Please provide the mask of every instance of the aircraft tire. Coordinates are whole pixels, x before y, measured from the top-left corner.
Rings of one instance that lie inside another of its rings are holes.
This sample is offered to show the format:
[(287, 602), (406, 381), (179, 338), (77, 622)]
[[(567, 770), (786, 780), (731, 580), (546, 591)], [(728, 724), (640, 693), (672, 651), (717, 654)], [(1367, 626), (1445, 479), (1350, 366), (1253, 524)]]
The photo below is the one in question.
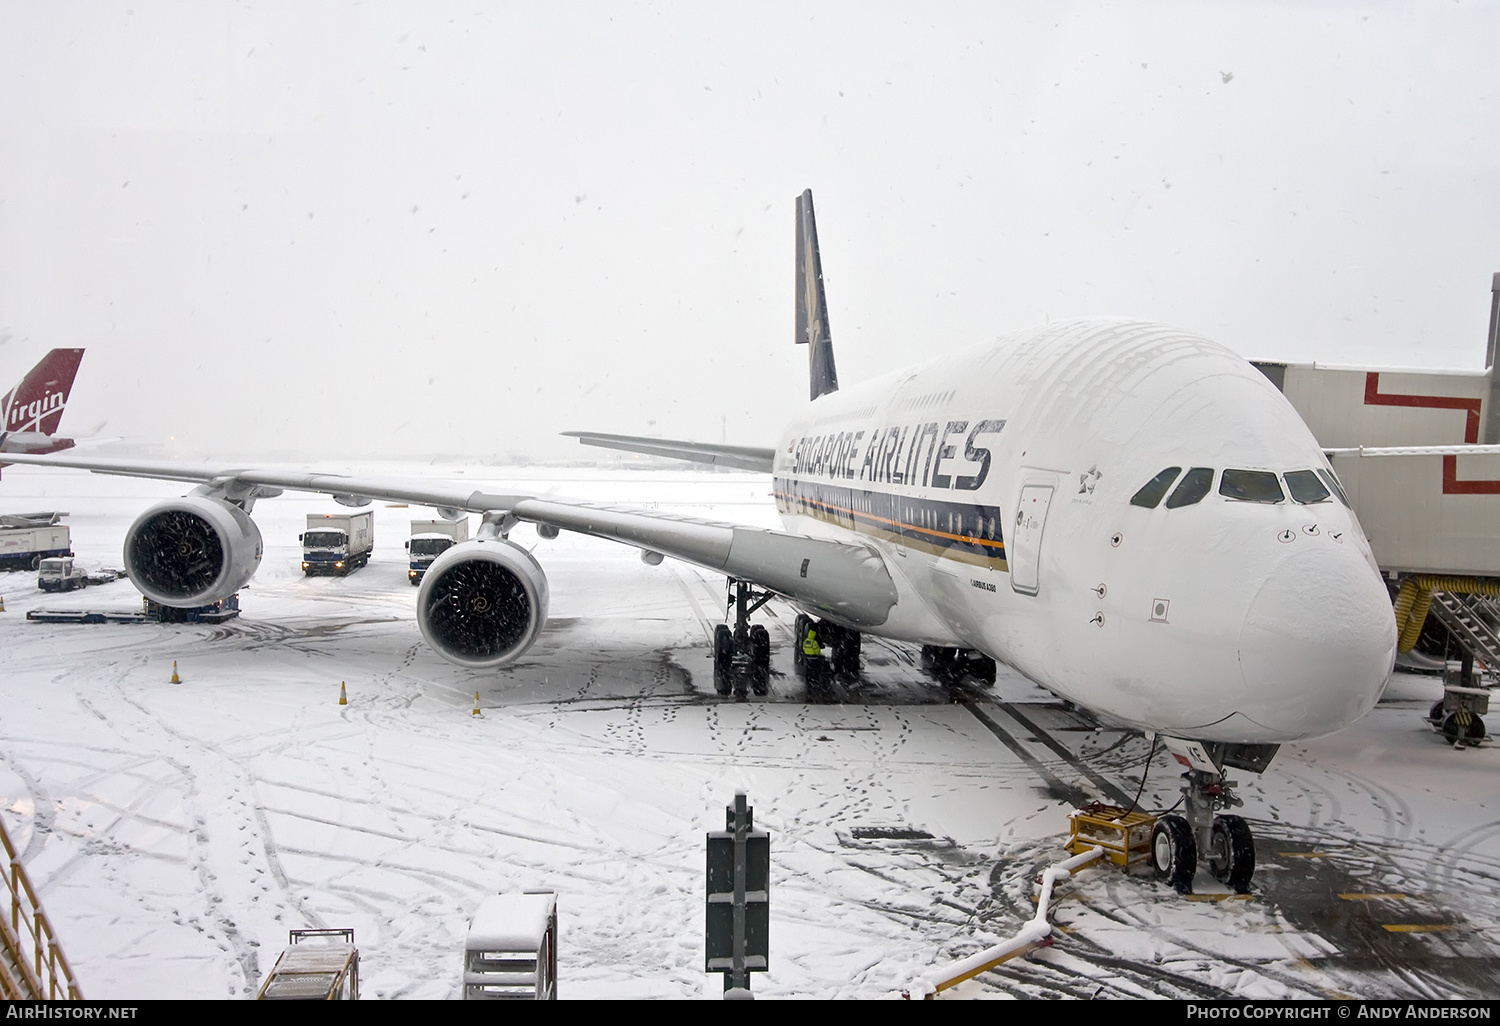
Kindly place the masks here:
[(845, 680), (854, 680), (859, 677), (860, 667), (861, 635), (856, 630), (840, 629), (835, 633), (832, 657), (833, 670), (836, 677)]
[(798, 613), (794, 619), (793, 636), (793, 658), (794, 668), (800, 672), (805, 670), (805, 660), (802, 648), (802, 644), (806, 637), (807, 631), (810, 625), (810, 618), (804, 614)]
[(1180, 894), (1187, 894), (1192, 892), (1192, 882), (1197, 866), (1197, 852), (1192, 830), (1185, 818), (1176, 814), (1169, 814), (1159, 818), (1153, 830), (1151, 839), (1152, 853), (1152, 864), (1157, 877), (1170, 885)]
[(730, 694), (732, 687), (731, 675), (734, 645), (732, 632), (727, 625), (722, 624), (715, 626), (714, 637), (713, 664), (714, 687), (721, 697)]
[(1208, 855), (1209, 867), (1214, 877), (1238, 894), (1248, 893), (1255, 866), (1255, 855), (1253, 835), (1246, 821), (1238, 815), (1226, 815), (1215, 818), (1211, 832), (1211, 851)]
[(1428, 714), (1428, 720), (1435, 724), (1440, 724), (1443, 718), (1443, 714), (1444, 700), (1438, 699), (1431, 707)]
[(752, 658), (752, 689), (756, 695), (764, 696), (768, 693), (770, 673), (770, 639), (768, 629), (764, 626), (759, 624), (751, 626), (749, 634), (750, 650)]

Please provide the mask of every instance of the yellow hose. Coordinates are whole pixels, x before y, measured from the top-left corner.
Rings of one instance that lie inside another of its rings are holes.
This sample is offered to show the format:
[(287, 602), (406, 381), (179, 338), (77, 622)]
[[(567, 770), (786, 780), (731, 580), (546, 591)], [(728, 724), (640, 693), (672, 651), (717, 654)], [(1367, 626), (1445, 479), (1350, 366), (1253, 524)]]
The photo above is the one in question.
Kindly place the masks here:
[(1410, 651), (1419, 639), (1430, 608), (1433, 592), (1440, 591), (1458, 594), (1477, 594), (1493, 597), (1500, 596), (1500, 581), (1459, 576), (1415, 575), (1404, 581), (1394, 603), (1394, 610), (1399, 637), (1398, 648), (1401, 652)]

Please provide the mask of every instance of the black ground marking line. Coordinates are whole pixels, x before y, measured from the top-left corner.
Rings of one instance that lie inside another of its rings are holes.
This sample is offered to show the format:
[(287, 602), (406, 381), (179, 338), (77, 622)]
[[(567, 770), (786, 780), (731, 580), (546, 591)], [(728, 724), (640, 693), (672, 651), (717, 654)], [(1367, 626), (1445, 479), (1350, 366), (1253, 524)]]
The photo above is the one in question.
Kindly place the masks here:
[(1028, 729), (1050, 749), (1103, 790), (1121, 806), (1130, 807), (1134, 801), (1120, 789), (1098, 774), (1080, 761), (1075, 753), (1071, 752), (1022, 714), (1011, 703), (997, 702), (998, 706), (1019, 723)]
[(1064, 782), (1046, 769), (1041, 762), (1028, 752), (1008, 733), (971, 701), (964, 700), (960, 703), (966, 708), (1010, 750), (1045, 781), (1054, 797), (1068, 802), (1077, 807), (1087, 803), (1091, 798), (1079, 788)]

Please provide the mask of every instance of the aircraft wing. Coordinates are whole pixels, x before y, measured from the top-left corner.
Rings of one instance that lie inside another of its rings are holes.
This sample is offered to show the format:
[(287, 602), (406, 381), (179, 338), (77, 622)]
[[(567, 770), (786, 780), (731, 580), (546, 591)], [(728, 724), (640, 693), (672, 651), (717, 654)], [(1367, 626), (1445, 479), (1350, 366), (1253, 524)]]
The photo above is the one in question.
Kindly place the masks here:
[(723, 445), (688, 441), (592, 432), (570, 432), (561, 434), (577, 438), (584, 444), (662, 457), (716, 465), (770, 474), (775, 453), (772, 449)]
[(288, 490), (330, 495), (346, 505), (363, 505), (372, 500), (404, 502), (428, 506), (456, 515), (460, 511), (499, 515), (636, 546), (751, 582), (856, 628), (883, 624), (897, 599), (897, 590), (880, 555), (864, 546), (648, 510), (573, 502), (521, 494), (493, 494), (454, 484), (379, 477), (163, 461), (78, 457), (44, 457), (19, 455), (6, 457), (17, 463), (88, 470), (95, 473), (197, 483), (207, 492), (235, 500), (269, 498)]

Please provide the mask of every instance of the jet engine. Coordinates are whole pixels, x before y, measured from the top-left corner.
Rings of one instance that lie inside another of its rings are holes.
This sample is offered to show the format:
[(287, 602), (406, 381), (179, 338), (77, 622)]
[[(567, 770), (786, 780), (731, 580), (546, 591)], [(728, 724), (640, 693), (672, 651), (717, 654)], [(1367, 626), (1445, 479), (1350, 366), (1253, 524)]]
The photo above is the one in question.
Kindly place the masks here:
[(262, 537), (253, 520), (237, 506), (216, 498), (191, 495), (159, 503), (142, 514), (126, 532), (123, 557), (129, 578), (146, 597), (165, 606), (188, 607), (210, 604), (230, 597), (254, 576), (263, 555)]
[(529, 552), (505, 540), (484, 538), (450, 547), (435, 559), (424, 576), (417, 598), (417, 620), (423, 637), (445, 658), (464, 667), (478, 668), (499, 667), (519, 657), (534, 643), (547, 619), (549, 589), (543, 570)]

